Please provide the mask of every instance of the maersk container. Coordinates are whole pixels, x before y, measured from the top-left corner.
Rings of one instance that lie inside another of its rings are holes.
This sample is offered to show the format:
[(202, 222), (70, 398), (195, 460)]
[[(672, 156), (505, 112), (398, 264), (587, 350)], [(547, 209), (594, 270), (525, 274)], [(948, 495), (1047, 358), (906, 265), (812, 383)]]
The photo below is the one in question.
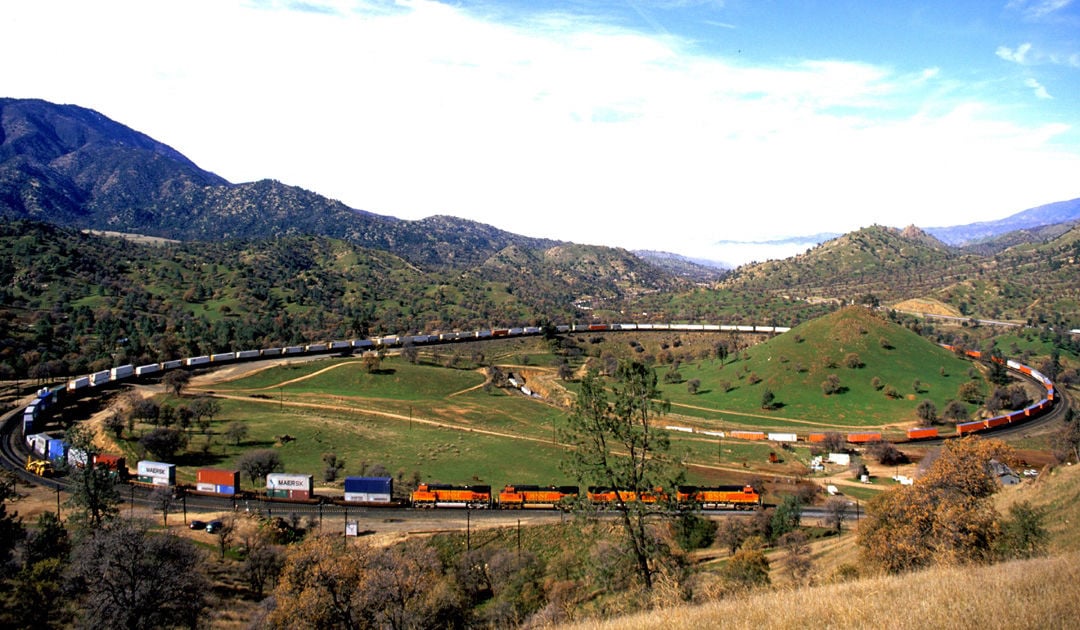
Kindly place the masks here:
[(109, 382), (111, 374), (109, 370), (102, 370), (104, 371), (97, 372), (90, 375), (90, 384), (95, 387), (103, 385)]
[(138, 481), (145, 483), (151, 483), (155, 485), (166, 485), (170, 486), (175, 485), (175, 464), (170, 464), (143, 460), (138, 462), (137, 467), (137, 473)]
[(134, 366), (129, 364), (129, 365), (118, 366), (111, 369), (110, 374), (112, 380), (122, 379), (131, 377), (135, 372)]
[[(313, 485), (313, 475), (282, 473), (270, 473), (266, 479), (268, 496), (282, 498), (309, 498)], [(294, 496), (294, 493), (300, 493), (306, 495), (302, 497)]]

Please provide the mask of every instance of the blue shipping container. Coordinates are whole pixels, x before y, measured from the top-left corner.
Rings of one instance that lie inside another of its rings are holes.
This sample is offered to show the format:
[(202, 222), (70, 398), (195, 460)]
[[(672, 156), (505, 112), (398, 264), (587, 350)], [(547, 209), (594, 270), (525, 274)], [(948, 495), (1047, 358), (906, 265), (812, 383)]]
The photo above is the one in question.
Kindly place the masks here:
[(49, 439), (47, 445), (47, 450), (46, 457), (51, 460), (61, 459), (66, 457), (67, 445), (65, 441), (61, 439)]
[(232, 495), (236, 494), (234, 486), (217, 485), (215, 488), (215, 492), (218, 494), (228, 495)]
[(391, 477), (346, 477), (344, 490), (348, 493), (384, 494), (393, 495), (392, 487), (393, 481)]

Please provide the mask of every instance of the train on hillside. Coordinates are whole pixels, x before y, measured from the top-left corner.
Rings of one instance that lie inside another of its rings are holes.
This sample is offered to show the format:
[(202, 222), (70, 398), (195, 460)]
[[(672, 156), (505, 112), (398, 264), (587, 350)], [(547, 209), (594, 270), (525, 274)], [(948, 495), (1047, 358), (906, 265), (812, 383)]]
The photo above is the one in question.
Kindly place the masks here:
[[(331, 340), (307, 344), (215, 353), (140, 365), (127, 364), (73, 378), (62, 384), (41, 390), (24, 411), (22, 426), (23, 435), (34, 433), (42, 417), (62, 399), (71, 395), (78, 397), (111, 385), (143, 379), (157, 378), (172, 370), (206, 368), (248, 361), (284, 359), (315, 355), (349, 354), (408, 347), (518, 337), (540, 336), (545, 331), (537, 325), (428, 334), (404, 335), (391, 335), (349, 340)], [(752, 325), (676, 324), (595, 323), (591, 324), (565, 324), (554, 327), (557, 334), (623, 331), (721, 332), (777, 334), (789, 331), (788, 327)]]
[[(117, 384), (158, 378), (171, 370), (189, 370), (247, 361), (318, 355), (347, 354), (415, 345), (450, 343), (544, 334), (540, 327), (513, 327), (509, 328), (421, 335), (397, 335), (351, 340), (335, 340), (310, 344), (210, 354), (143, 365), (124, 365), (74, 378), (62, 384), (39, 390), (22, 415), (21, 432), (31, 454), (54, 461), (70, 456), (67, 445), (42, 430), (53, 412), (66, 400), (75, 399)], [(411, 494), (409, 503), (418, 507), (463, 506), (468, 507), (495, 506), (508, 509), (556, 505), (577, 492), (566, 487), (506, 486), (513, 489), (492, 495), (489, 487), (478, 496), (462, 499), (468, 487), (426, 484)], [(1006, 368), (1040, 383), (1045, 394), (1026, 408), (990, 418), (957, 424), (956, 436), (991, 430), (1035, 418), (1048, 412), (1055, 403), (1055, 387), (1052, 381), (1039, 371), (1015, 361), (996, 358)], [(645, 330), (691, 332), (732, 332), (778, 334), (788, 331), (787, 327), (731, 325), (614, 323), (562, 325), (555, 328), (558, 334)], [(747, 430), (719, 431), (668, 425), (667, 430), (714, 437), (782, 443), (805, 441), (811, 443), (824, 442), (827, 434), (818, 432), (804, 435)], [(734, 500), (738, 490), (726, 489), (728, 500), (720, 500), (718, 493), (691, 499), (678, 495), (678, 503), (696, 503), (720, 506), (740, 506), (748, 504), (746, 500)], [(285, 486), (265, 495), (268, 499), (317, 501), (308, 482), (306, 491), (298, 487)], [(862, 432), (846, 433), (845, 440), (852, 444), (866, 444), (885, 440), (881, 432)], [(936, 426), (907, 429), (907, 441), (941, 438)], [(161, 486), (161, 480), (143, 472), (140, 467), (139, 474), (132, 476), (134, 482)], [(587, 500), (599, 504), (612, 500), (612, 494), (589, 490)], [(359, 503), (382, 503), (355, 499), (363, 492), (350, 492), (347, 486), (345, 496), (330, 500), (350, 503), (349, 495)], [(970, 359), (983, 360), (982, 353), (944, 345), (947, 350), (964, 353)], [(212, 483), (212, 485), (239, 490), (239, 482)], [(200, 481), (194, 491), (207, 492), (212, 482)], [(212, 494), (237, 495), (241, 493), (208, 491)], [(647, 495), (632, 500), (650, 501)], [(526, 393), (523, 384), (513, 384)], [(628, 498), (617, 493), (615, 500)], [(174, 480), (163, 485), (175, 485)]]

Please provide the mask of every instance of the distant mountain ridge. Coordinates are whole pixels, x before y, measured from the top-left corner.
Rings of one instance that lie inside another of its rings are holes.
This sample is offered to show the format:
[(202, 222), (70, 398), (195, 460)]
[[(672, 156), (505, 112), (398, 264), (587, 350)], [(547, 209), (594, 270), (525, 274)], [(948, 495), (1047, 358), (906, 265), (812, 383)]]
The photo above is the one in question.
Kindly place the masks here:
[(412, 222), (355, 209), (310, 191), (271, 180), (235, 184), (200, 168), (174, 149), (91, 110), (73, 105), (56, 105), (41, 100), (0, 99), (0, 217), (10, 220), (26, 218), (86, 229), (107, 230), (186, 240), (255, 239), (310, 234), (339, 238), (364, 246), (388, 251), (424, 267), (468, 268), (480, 264), (489, 256), (511, 245), (541, 250), (557, 245), (558, 241), (521, 236), (469, 220), (436, 216)]
[(973, 223), (959, 226), (925, 228), (925, 231), (948, 245), (963, 246), (996, 238), (1016, 231), (1029, 231), (1046, 226), (1075, 223), (1080, 220), (1080, 198), (1052, 203), (1022, 211), (999, 220)]

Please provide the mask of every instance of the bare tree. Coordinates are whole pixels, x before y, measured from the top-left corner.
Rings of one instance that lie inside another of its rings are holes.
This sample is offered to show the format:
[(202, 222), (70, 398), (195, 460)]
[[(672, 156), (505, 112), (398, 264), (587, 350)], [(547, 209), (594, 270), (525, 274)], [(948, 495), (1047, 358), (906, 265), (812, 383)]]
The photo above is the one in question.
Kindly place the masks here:
[(833, 496), (827, 500), (824, 507), (825, 511), (824, 521), (827, 526), (835, 528), (837, 535), (841, 533), (843, 523), (850, 517), (850, 503), (847, 498), (840, 496)]
[(165, 386), (173, 392), (174, 396), (180, 397), (182, 390), (190, 383), (190, 375), (187, 371), (180, 369), (168, 371), (162, 381)]
[(276, 451), (269, 449), (261, 449), (245, 452), (236, 462), (237, 467), (248, 476), (253, 484), (270, 473), (284, 470), (284, 465)]
[(228, 424), (225, 430), (225, 437), (237, 446), (248, 436), (249, 432), (248, 425), (242, 422), (235, 421)]
[(207, 604), (206, 594), (211, 590), (202, 570), (203, 555), (191, 542), (168, 532), (151, 534), (147, 521), (117, 519), (107, 523), (91, 536), (83, 537), (73, 553), (68, 573), (73, 582), (72, 592), (82, 594), (79, 603), (83, 613), (82, 622), (88, 627), (119, 628), (142, 628), (187, 626), (195, 629)]
[(175, 505), (176, 497), (171, 487), (162, 486), (154, 489), (150, 496), (150, 500), (156, 511), (162, 512), (163, 521), (163, 527), (167, 527), (167, 516)]
[(229, 516), (221, 519), (221, 526), (216, 531), (217, 537), (217, 543), (220, 553), (220, 559), (224, 560), (225, 554), (231, 544), (236, 532), (236, 523), (234, 517)]

